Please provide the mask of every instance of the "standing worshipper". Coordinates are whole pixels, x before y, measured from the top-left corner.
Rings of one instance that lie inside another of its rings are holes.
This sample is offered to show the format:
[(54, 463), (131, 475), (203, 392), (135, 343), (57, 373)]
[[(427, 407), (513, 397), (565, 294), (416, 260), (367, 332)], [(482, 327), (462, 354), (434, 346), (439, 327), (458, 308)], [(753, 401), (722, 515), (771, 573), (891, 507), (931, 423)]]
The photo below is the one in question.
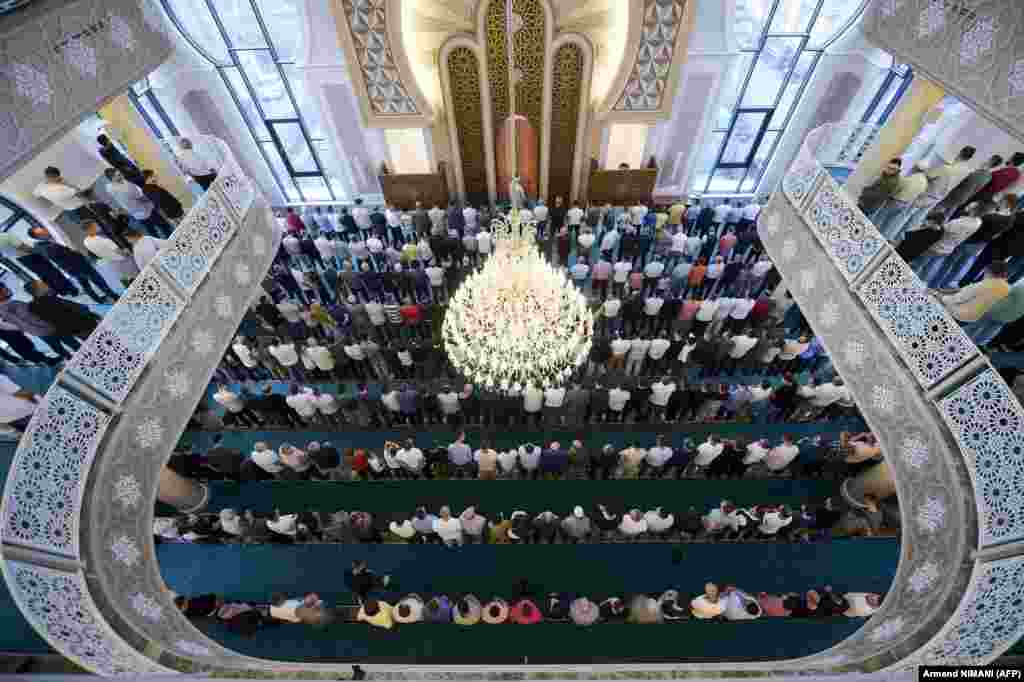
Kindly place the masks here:
[(189, 138), (181, 138), (178, 143), (179, 148), (176, 154), (177, 160), (182, 168), (204, 191), (209, 189), (217, 177), (217, 165), (210, 157), (205, 148), (196, 149)]

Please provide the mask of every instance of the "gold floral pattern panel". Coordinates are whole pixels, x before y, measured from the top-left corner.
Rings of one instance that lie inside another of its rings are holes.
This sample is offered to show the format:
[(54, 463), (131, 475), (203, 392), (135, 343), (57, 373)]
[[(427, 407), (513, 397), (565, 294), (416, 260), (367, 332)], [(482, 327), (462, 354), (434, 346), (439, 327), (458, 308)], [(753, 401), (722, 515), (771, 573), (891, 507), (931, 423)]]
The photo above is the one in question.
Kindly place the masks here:
[(576, 151), (576, 141), (579, 122), (581, 90), (583, 78), (584, 58), (582, 49), (574, 43), (567, 43), (559, 48), (554, 56), (552, 80), (551, 127), (551, 149), (557, 151), (549, 157), (549, 197), (562, 196), (567, 202), (571, 196), (573, 168)]
[(492, 0), (487, 8), (486, 23), (486, 45), (488, 65), (488, 78), (490, 90), (494, 124), (496, 129), (506, 120), (510, 112), (510, 101), (508, 77), (508, 64), (506, 34), (506, 23), (505, 2), (501, 0)]
[(486, 167), (482, 101), (478, 59), (469, 47), (457, 47), (450, 52), (447, 58), (447, 64), (453, 109), (452, 113), (457, 131), (458, 145), (460, 149), (465, 190), (468, 197), (486, 196), (488, 191)]
[(515, 93), (515, 104), (516, 112), (527, 117), (534, 131), (543, 131), (543, 92), (544, 84), (546, 37), (545, 33), (546, 21), (544, 10), (539, 0), (513, 0), (513, 36), (515, 76), (517, 81)]

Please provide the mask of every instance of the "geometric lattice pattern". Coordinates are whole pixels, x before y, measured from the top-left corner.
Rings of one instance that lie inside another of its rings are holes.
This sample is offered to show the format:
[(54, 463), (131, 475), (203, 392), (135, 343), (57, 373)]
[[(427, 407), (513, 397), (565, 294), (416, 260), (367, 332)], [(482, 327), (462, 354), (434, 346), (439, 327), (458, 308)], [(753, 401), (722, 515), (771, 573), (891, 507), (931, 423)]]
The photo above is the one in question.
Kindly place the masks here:
[(561, 46), (553, 57), (552, 75), (551, 139), (553, 148), (559, 151), (549, 157), (549, 172), (548, 195), (552, 197), (561, 196), (568, 200), (572, 193), (573, 166), (578, 128), (581, 92), (583, 81), (584, 56), (581, 47), (574, 43), (568, 43)]
[(137, 652), (119, 639), (104, 622), (93, 617), (97, 609), (90, 596), (80, 573), (66, 573), (40, 566), (8, 560), (3, 567), (8, 586), (22, 613), (45, 640), (62, 654), (77, 664), (94, 673), (107, 676), (130, 674), (161, 673), (167, 674), (175, 671), (162, 667)]
[(817, 180), (822, 173), (820, 165), (812, 160), (804, 160), (801, 155), (794, 163), (787, 172), (782, 181), (782, 189), (794, 206), (800, 208), (808, 198)]
[(976, 348), (943, 306), (925, 293), (925, 288), (902, 258), (893, 254), (860, 287), (860, 296), (875, 319), (894, 343), (900, 353), (925, 389), (935, 385), (977, 353)]
[(511, 98), (510, 94), (508, 54), (506, 33), (507, 21), (505, 0), (491, 0), (487, 6), (485, 29), (488, 77), (488, 85), (490, 89), (493, 125), (496, 130), (510, 115)]
[(158, 254), (159, 263), (181, 288), (190, 294), (197, 288), (231, 236), (236, 224), (228, 215), (227, 202), (220, 198), (216, 186), (207, 191), (176, 229), (171, 240)]
[(810, 205), (805, 209), (810, 225), (826, 250), (848, 280), (853, 279), (882, 248), (885, 242), (873, 224), (864, 216), (841, 188), (830, 177), (825, 176)]
[(983, 0), (967, 2), (945, 2), (933, 0), (902, 0), (898, 2), (879, 2), (869, 3), (862, 22), (864, 33), (873, 44), (896, 56), (897, 61), (927, 75), (931, 81), (950, 92), (1019, 139), (1024, 139), (1024, 88), (1020, 87), (1021, 77), (1016, 65), (1024, 54), (1024, 3), (1013, 0)]
[(685, 8), (685, 0), (646, 0), (640, 42), (635, 63), (615, 108), (620, 111), (657, 111), (661, 108), (673, 59), (673, 55)]
[(149, 354), (157, 348), (185, 305), (154, 271), (155, 263), (151, 263), (133, 282), (66, 366), (67, 370), (116, 402), (124, 401), (146, 364)]
[(381, 115), (405, 115), (419, 113), (415, 101), (408, 93), (394, 60), (387, 31), (386, 0), (343, 0), (343, 7), (364, 81), (372, 112)]
[(449, 114), (454, 120), (462, 164), (463, 179), (466, 192), (471, 195), (479, 195), (487, 192), (488, 185), (485, 152), (483, 112), (478, 59), (473, 50), (463, 45), (451, 50), (447, 57), (448, 76), (453, 109)]
[(2, 535), (3, 541), (71, 557), (78, 557), (78, 520), (85, 476), (110, 420), (109, 416), (58, 386), (48, 391), (22, 439), (6, 482), (2, 510)]
[[(515, 87), (515, 113), (523, 115), (527, 117), (536, 132), (544, 128), (543, 115), (543, 93), (544, 89), (546, 41), (546, 14), (539, 0), (513, 0), (513, 11), (515, 22), (522, 26), (513, 34), (514, 66), (519, 79)], [(495, 120), (495, 127), (500, 126), (503, 120)]]
[(1024, 539), (1024, 410), (1006, 384), (993, 370), (987, 370), (939, 402), (940, 411), (954, 434), (966, 459), (975, 489), (975, 498), (979, 516), (979, 542), (981, 546)]
[(1020, 556), (981, 564), (970, 589), (954, 618), (959, 618), (960, 626), (946, 629), (938, 642), (930, 645), (924, 655), (922, 663), (940, 665), (979, 665), (988, 663), (1007, 649), (1024, 634), (1024, 558)]

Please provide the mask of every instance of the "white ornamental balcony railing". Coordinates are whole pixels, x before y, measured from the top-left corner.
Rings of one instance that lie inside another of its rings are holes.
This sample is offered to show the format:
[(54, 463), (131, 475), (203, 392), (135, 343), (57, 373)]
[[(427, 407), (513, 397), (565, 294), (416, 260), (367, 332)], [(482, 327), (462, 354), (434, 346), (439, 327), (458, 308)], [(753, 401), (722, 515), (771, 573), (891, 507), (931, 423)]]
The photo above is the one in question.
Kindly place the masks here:
[(759, 220), (759, 233), (790, 290), (851, 389), (864, 416), (880, 441), (897, 485), (903, 522), (903, 552), (896, 578), (883, 605), (862, 630), (820, 657), (844, 656), (849, 664), (872, 660), (897, 668), (919, 664), (979, 664), (991, 662), (1024, 634), (1024, 447), (1024, 411), (1007, 385), (942, 306), (823, 167), (820, 152), (828, 163), (836, 158), (837, 140), (848, 139), (848, 128), (827, 125), (812, 132)]

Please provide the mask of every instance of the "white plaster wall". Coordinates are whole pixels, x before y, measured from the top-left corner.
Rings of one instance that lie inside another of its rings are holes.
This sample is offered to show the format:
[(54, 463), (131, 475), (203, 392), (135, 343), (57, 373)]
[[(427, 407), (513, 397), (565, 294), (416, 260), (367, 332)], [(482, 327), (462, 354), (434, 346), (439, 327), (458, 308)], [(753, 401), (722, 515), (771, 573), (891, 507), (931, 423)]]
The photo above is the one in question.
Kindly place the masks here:
[(34, 189), (43, 179), (43, 170), (50, 165), (60, 169), (65, 179), (70, 183), (80, 187), (86, 187), (92, 184), (108, 166), (99, 156), (96, 138), (97, 121), (88, 119), (64, 135), (48, 148), (0, 183), (0, 194), (22, 206), (49, 228), (54, 227), (52, 221), (62, 210), (49, 202), (38, 199), (32, 195)]

